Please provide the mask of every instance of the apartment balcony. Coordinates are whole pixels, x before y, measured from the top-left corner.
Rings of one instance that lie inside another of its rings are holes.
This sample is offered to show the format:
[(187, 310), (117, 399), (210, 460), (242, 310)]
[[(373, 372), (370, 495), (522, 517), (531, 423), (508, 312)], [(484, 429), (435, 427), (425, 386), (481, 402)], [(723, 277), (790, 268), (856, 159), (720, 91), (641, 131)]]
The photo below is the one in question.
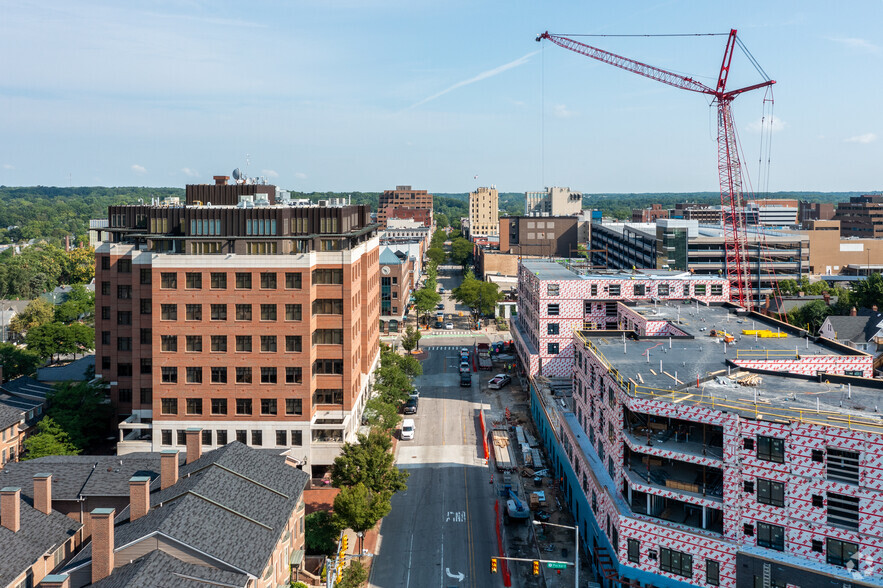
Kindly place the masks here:
[(625, 420), (624, 438), (632, 451), (654, 455), (662, 454), (666, 452), (677, 453), (694, 457), (706, 465), (723, 468), (723, 431), (721, 426), (632, 412), (626, 409)]
[(723, 478), (722, 469), (689, 463), (674, 459), (637, 453), (626, 447), (624, 474), (632, 484), (669, 493), (674, 492), (703, 501), (711, 501), (715, 503), (722, 503), (723, 491)]
[(723, 509), (690, 504), (674, 498), (650, 494), (636, 490), (632, 490), (628, 499), (630, 507), (636, 515), (658, 520), (691, 529), (698, 529), (719, 535), (723, 534)]

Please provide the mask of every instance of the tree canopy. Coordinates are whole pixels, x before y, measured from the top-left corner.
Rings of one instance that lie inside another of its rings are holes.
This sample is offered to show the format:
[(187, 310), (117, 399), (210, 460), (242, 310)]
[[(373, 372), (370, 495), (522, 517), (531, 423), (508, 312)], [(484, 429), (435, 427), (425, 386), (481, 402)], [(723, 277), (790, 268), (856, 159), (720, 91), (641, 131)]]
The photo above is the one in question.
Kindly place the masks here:
[(47, 416), (40, 420), (37, 425), (37, 432), (26, 439), (24, 443), (26, 453), (21, 460), (26, 460), (55, 455), (78, 455), (80, 451), (70, 440), (67, 433), (54, 420)]
[(343, 487), (335, 498), (334, 503), (333, 519), (339, 528), (349, 528), (356, 532), (366, 532), (375, 526), (377, 522), (391, 511), (391, 504), (388, 496), (381, 492), (372, 491), (364, 483), (359, 483), (353, 486)]
[(29, 375), (33, 374), (42, 362), (42, 358), (36, 353), (25, 348), (23, 349), (11, 343), (0, 343), (0, 364), (3, 368), (3, 377), (9, 379), (13, 379), (23, 375)]
[(31, 329), (50, 323), (54, 320), (55, 314), (55, 307), (49, 302), (41, 298), (37, 298), (29, 303), (24, 310), (13, 317), (9, 324), (10, 331), (20, 336), (22, 336)]
[(474, 320), (484, 316), (490, 316), (494, 315), (497, 302), (503, 299), (504, 295), (499, 292), (499, 286), (494, 283), (481, 281), (475, 278), (474, 274), (469, 270), (460, 285), (452, 291), (452, 298), (469, 308)]
[(68, 436), (71, 443), (76, 447), (83, 450), (94, 448), (110, 431), (112, 409), (107, 400), (107, 392), (102, 382), (64, 382), (56, 385), (54, 390), (48, 394), (49, 408), (47, 414)]
[(326, 511), (316, 511), (305, 516), (305, 541), (306, 553), (309, 555), (332, 555), (335, 551), (340, 530), (334, 523), (330, 512)]
[(457, 237), (452, 241), (451, 252), (451, 258), (454, 263), (460, 265), (465, 265), (472, 253), (472, 243), (462, 237)]
[(396, 492), (406, 490), (408, 473), (397, 468), (394, 463), (395, 459), (392, 449), (392, 441), (388, 434), (378, 430), (371, 430), (368, 435), (361, 434), (357, 435), (357, 443), (346, 443), (331, 468), (331, 478), (333, 486), (341, 488), (363, 483), (372, 492), (391, 495)]

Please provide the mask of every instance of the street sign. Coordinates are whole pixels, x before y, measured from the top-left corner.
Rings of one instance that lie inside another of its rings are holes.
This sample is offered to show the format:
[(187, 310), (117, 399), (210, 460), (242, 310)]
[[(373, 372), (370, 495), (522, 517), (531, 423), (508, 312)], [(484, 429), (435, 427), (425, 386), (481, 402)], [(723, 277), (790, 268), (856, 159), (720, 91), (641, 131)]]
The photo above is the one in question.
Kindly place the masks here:
[(568, 564), (563, 562), (547, 562), (547, 568), (552, 569), (566, 569), (566, 568)]

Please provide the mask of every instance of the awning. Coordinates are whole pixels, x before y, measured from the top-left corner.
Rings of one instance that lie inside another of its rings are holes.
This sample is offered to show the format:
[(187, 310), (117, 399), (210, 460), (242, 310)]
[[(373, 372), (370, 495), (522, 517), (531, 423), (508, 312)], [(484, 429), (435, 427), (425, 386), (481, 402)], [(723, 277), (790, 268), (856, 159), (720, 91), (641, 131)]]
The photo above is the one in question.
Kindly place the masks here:
[(303, 549), (295, 550), (291, 553), (289, 563), (293, 566), (300, 567), (303, 562), (305, 553)]

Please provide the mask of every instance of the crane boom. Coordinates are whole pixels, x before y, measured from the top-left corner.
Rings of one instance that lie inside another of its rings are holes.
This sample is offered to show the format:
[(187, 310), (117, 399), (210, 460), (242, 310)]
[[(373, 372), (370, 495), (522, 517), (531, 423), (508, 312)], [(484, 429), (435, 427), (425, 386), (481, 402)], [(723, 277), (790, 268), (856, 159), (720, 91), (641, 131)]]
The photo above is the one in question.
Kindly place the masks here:
[(732, 115), (731, 102), (741, 93), (773, 85), (776, 81), (770, 80), (727, 92), (726, 85), (737, 38), (733, 28), (729, 34), (716, 87), (713, 89), (687, 76), (683, 76), (585, 44), (567, 37), (546, 32), (536, 37), (536, 41), (548, 40), (566, 49), (677, 88), (712, 96), (718, 108), (718, 169), (722, 211), (722, 221), (725, 244), (725, 264), (727, 276), (731, 284), (731, 299), (746, 307), (751, 307), (750, 270), (747, 258), (747, 237), (745, 213), (742, 189), (742, 167), (739, 158), (739, 149)]

